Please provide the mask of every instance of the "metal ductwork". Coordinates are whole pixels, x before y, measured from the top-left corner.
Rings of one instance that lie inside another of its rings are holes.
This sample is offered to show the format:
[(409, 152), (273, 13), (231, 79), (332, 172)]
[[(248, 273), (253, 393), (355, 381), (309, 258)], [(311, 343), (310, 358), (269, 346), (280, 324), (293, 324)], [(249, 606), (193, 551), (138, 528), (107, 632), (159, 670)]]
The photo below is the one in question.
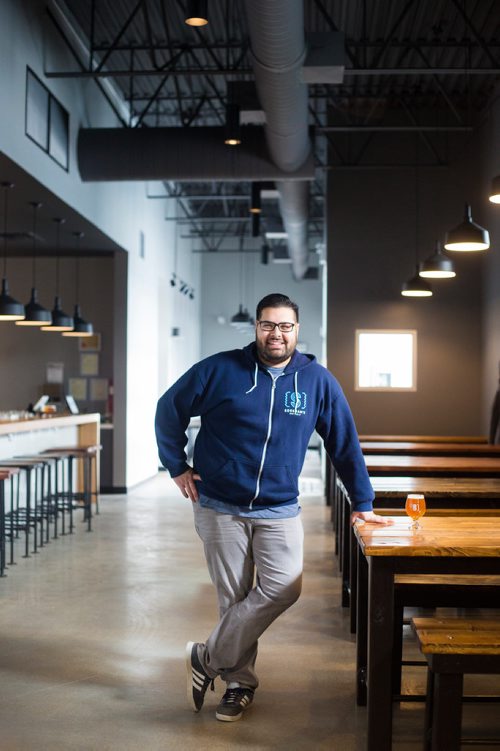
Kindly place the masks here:
[(270, 158), (264, 132), (261, 127), (250, 126), (242, 129), (242, 144), (236, 148), (229, 147), (224, 144), (224, 129), (215, 127), (171, 128), (92, 128), (79, 130), (77, 151), (80, 174), (83, 181), (150, 180), (169, 180), (178, 182), (219, 180), (224, 181), (279, 181), (285, 179), (307, 181), (314, 179), (314, 164), (312, 155), (291, 174), (283, 170)]
[[(311, 146), (308, 134), (308, 89), (301, 79), (301, 70), (306, 56), (302, 0), (245, 0), (247, 20), (249, 31), (256, 85), (261, 105), (266, 115), (266, 140), (271, 158), (282, 171), (290, 173), (300, 168), (307, 160), (311, 152)], [(284, 181), (277, 182), (284, 225), (288, 236), (288, 248), (292, 263), (293, 275), (298, 279), (303, 277), (308, 267), (308, 251), (307, 228), (309, 187), (307, 183)]]
[(301, 280), (308, 268), (308, 242), (307, 233), (309, 181), (314, 179), (314, 166), (308, 131), (308, 89), (301, 76), (306, 52), (302, 0), (245, 0), (257, 92), (266, 117), (265, 139), (261, 128), (253, 127), (247, 129), (241, 147), (229, 148), (223, 144), (222, 130), (218, 128), (127, 128), (80, 129), (78, 139), (78, 161), (81, 178), (85, 181), (144, 180), (199, 181), (220, 180), (274, 181), (279, 191), (280, 205), (294, 277)]

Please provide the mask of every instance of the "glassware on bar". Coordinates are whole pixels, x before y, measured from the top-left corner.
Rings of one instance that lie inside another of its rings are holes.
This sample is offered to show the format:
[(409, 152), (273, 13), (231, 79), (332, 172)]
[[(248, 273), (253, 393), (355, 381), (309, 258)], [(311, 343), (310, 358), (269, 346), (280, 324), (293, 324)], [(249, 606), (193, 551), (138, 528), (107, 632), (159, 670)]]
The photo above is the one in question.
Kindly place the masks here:
[(425, 514), (426, 508), (425, 498), (423, 494), (408, 494), (406, 501), (405, 508), (406, 514), (411, 518), (412, 522), (409, 528), (414, 531), (420, 528), (419, 519)]

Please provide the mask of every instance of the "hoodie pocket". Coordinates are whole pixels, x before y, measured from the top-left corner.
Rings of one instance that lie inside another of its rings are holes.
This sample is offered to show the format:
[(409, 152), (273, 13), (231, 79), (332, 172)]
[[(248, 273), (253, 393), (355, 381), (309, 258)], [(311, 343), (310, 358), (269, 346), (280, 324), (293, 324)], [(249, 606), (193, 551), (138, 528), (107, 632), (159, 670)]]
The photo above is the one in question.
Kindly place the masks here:
[(248, 504), (255, 494), (259, 469), (257, 465), (249, 464), (232, 460), (227, 460), (217, 471), (207, 476), (202, 474), (203, 482), (203, 492), (210, 497), (238, 504)]
[(298, 478), (294, 478), (289, 466), (285, 465), (264, 467), (261, 478), (259, 495), (264, 502), (274, 503), (286, 501), (298, 496)]

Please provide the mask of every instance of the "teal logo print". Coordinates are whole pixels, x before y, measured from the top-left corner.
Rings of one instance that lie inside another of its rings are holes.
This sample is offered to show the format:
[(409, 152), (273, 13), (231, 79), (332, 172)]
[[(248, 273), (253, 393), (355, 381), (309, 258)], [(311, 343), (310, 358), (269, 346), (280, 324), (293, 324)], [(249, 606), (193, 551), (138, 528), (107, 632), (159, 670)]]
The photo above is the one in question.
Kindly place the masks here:
[(284, 400), (285, 404), (284, 412), (292, 414), (305, 414), (306, 412), (307, 396), (305, 392), (286, 391)]

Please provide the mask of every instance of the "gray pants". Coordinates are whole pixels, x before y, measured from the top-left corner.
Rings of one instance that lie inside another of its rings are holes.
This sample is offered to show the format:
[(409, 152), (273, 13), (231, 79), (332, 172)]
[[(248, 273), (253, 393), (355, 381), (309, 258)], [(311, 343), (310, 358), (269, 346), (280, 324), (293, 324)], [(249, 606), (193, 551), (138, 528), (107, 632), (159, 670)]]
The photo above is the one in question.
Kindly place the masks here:
[(208, 638), (199, 656), (208, 674), (212, 677), (219, 675), (226, 682), (237, 682), (254, 690), (258, 685), (255, 666), (258, 638), (277, 617), (297, 600), (301, 591), (303, 556), (303, 529), (300, 515), (289, 519), (251, 519), (216, 512), (193, 503), (196, 530), (203, 543), (210, 576), (217, 590), (220, 620)]

